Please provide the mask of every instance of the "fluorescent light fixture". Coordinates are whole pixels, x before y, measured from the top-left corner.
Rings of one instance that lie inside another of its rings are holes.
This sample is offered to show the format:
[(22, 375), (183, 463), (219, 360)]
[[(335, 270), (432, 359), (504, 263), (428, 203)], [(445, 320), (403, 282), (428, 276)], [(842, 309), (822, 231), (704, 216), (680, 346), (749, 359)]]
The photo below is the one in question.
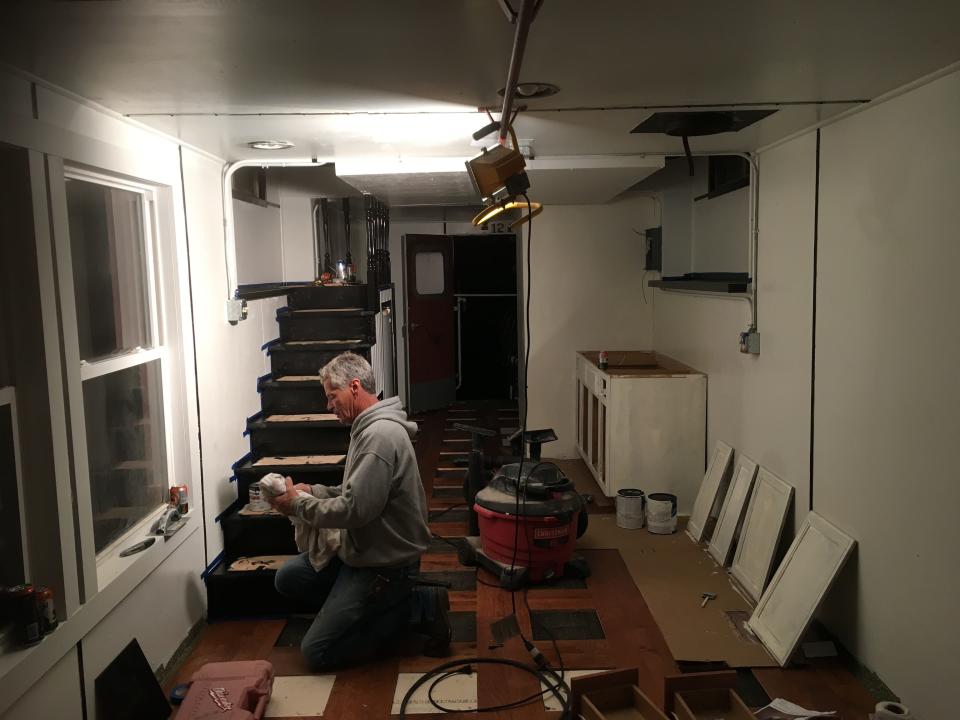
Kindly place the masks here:
[(441, 173), (461, 173), (465, 172), (466, 157), (405, 157), (399, 156), (394, 158), (364, 157), (336, 158), (336, 174), (341, 177), (346, 176), (403, 174), (426, 173), (430, 174)]
[(283, 150), (293, 148), (294, 144), (291, 142), (283, 140), (259, 140), (255, 141), (247, 142), (248, 147), (259, 150)]

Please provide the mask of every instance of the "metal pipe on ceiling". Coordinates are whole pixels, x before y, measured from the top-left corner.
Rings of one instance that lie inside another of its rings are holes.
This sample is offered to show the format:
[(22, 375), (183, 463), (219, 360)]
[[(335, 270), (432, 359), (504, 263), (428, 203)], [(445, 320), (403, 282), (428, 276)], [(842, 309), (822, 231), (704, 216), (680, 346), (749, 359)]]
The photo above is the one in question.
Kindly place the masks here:
[(529, 30), (535, 14), (536, 0), (522, 0), (521, 5), (517, 18), (517, 24), (506, 84), (504, 91), (504, 99), (500, 120), (499, 143), (504, 146), (508, 134), (511, 111)]

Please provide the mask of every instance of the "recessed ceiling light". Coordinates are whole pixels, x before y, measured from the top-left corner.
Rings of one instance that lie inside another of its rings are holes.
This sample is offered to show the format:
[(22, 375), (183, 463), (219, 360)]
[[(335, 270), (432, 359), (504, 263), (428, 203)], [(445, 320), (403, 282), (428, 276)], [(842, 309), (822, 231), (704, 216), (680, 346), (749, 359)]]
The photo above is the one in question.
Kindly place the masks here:
[[(516, 87), (516, 93), (517, 97), (525, 99), (536, 99), (551, 96), (557, 94), (561, 89), (557, 86), (549, 83), (529, 82), (519, 83)], [(505, 92), (505, 88), (501, 88), (498, 92), (499, 96), (503, 96)]]
[(281, 150), (293, 148), (294, 144), (291, 142), (283, 140), (260, 140), (256, 141), (247, 142), (249, 148), (261, 150)]

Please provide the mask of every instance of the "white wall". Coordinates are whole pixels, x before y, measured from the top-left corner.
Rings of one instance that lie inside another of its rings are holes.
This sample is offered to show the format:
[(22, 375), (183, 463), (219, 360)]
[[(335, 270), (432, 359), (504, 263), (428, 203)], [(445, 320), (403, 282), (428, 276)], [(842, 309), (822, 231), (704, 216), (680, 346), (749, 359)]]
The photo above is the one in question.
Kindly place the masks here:
[[(234, 213), (235, 239), (238, 285), (279, 282), (283, 280), (284, 269), (281, 233), (281, 209), (273, 206), (264, 206), (249, 202), (233, 199)], [(192, 197), (188, 196), (188, 202), (192, 202)]]
[(960, 382), (955, 378), (960, 355), (956, 274), (960, 264), (960, 202), (960, 72), (822, 130), (814, 467), (814, 508), (858, 540), (857, 558), (829, 603), (827, 619), (851, 650), (884, 679), (920, 717), (931, 720), (956, 716), (955, 680), (960, 674), (956, 610), (960, 584), (956, 552), (960, 539), (956, 513), (960, 505), (956, 447), (960, 424)]
[(43, 679), (35, 684), (20, 697), (3, 715), (4, 720), (32, 720), (45, 719), (70, 720), (81, 718), (83, 705), (80, 682), (79, 657), (76, 648), (71, 648), (46, 674)]
[(250, 450), (248, 440), (244, 435), (245, 419), (261, 409), (255, 380), (269, 371), (269, 360), (260, 348), (279, 334), (275, 316), (276, 309), (286, 303), (283, 296), (248, 302), (248, 320), (232, 326), (226, 321), (225, 306), (227, 295), (222, 225), (221, 162), (184, 148), (183, 155), (184, 184), (188, 201), (186, 212), (190, 244), (198, 394), (202, 450), (204, 517), (207, 529), (206, 563), (212, 562), (222, 549), (222, 534), (214, 519), (237, 498), (236, 485), (230, 481), (232, 465)]
[[(544, 450), (550, 457), (576, 457), (575, 440), (575, 353), (580, 350), (645, 350), (653, 346), (653, 306), (643, 303), (641, 289), (645, 252), (642, 230), (652, 225), (656, 216), (655, 203), (649, 198), (630, 198), (603, 205), (577, 206), (549, 206), (533, 221), (531, 310), (530, 315), (529, 406), (528, 427), (554, 427), (559, 439)], [(528, 234), (523, 232), (524, 264)], [(647, 288), (646, 296), (649, 301), (653, 295)]]
[(809, 506), (811, 384), (815, 378), (813, 508), (858, 540), (857, 551), (826, 602), (823, 617), (829, 628), (921, 718), (933, 720), (955, 716), (952, 682), (960, 673), (955, 614), (960, 582), (955, 555), (960, 535), (954, 516), (960, 504), (954, 449), (960, 421), (960, 384), (954, 378), (960, 347), (953, 276), (960, 263), (960, 206), (955, 197), (960, 181), (960, 74), (956, 73), (829, 125), (821, 131), (815, 372), (812, 376), (813, 254), (816, 134), (809, 134), (760, 154), (759, 322), (762, 354), (754, 358), (737, 353), (736, 335), (750, 319), (745, 301), (658, 292), (656, 296), (656, 348), (709, 373), (708, 441), (725, 440), (792, 484), (797, 489), (795, 518), (799, 521)]
[(315, 277), (315, 257), (312, 213), (312, 199), (308, 196), (286, 195), (281, 187), (280, 203), (282, 250), (282, 278), (284, 282), (313, 281)]
[(810, 342), (812, 321), (812, 284), (816, 141), (812, 134), (761, 156), (758, 319), (760, 324), (761, 354), (756, 356), (739, 353), (738, 334), (750, 324), (750, 307), (745, 299), (658, 291), (655, 296), (655, 348), (708, 374), (707, 451), (720, 439), (778, 475), (795, 488), (795, 517), (799, 523), (809, 509)]

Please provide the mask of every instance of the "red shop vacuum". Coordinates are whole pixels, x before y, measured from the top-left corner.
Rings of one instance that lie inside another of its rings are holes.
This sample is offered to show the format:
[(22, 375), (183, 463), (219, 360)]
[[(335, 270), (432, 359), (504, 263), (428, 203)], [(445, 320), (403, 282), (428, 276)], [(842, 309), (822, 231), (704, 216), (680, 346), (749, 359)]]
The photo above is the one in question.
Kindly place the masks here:
[(549, 583), (562, 578), (584, 578), (590, 575), (589, 567), (583, 558), (574, 555), (575, 542), (587, 529), (586, 503), (557, 465), (539, 459), (539, 442), (530, 442), (533, 457), (504, 465), (479, 489), (484, 464), (478, 441), (474, 447), (480, 454), (479, 462), (471, 462), (465, 489), (468, 501), (472, 500), (471, 529), (479, 529), (479, 536), (466, 537), (458, 556), (463, 565), (483, 567), (498, 577), (501, 587), (515, 589), (531, 583)]

